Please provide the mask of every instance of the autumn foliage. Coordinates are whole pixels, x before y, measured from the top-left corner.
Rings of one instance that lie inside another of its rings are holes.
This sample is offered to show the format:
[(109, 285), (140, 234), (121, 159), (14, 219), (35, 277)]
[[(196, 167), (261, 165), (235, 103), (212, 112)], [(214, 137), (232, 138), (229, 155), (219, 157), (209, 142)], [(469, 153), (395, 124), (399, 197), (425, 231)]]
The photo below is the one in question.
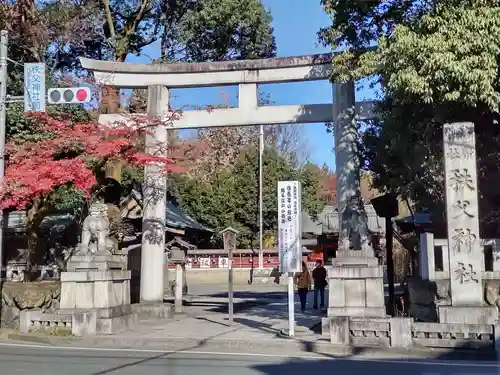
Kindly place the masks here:
[(6, 146), (6, 168), (4, 180), (0, 193), (0, 208), (10, 208), (25, 209), (34, 200), (48, 195), (56, 188), (63, 185), (72, 185), (89, 198), (96, 186), (95, 166), (103, 166), (107, 163), (115, 161), (136, 166), (142, 166), (152, 162), (159, 165), (167, 171), (171, 169), (172, 161), (164, 157), (146, 154), (139, 145), (139, 140), (144, 139), (144, 135), (152, 129), (142, 126), (133, 126), (121, 125), (111, 128), (93, 123), (72, 124), (68, 121), (60, 121), (43, 114), (31, 114), (39, 120), (39, 128), (46, 136), (38, 141), (18, 143), (10, 141)]

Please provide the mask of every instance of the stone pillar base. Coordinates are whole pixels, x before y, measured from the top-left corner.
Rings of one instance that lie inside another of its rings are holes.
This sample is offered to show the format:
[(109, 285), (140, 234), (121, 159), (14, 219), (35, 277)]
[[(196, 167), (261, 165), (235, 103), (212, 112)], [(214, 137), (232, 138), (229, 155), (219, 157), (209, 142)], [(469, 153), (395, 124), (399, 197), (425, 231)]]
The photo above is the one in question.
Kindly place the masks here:
[(337, 258), (333, 260), (333, 267), (328, 267), (329, 289), (329, 298), (328, 317), (339, 316), (375, 318), (386, 318), (386, 313), (383, 280), (383, 271), (376, 258), (363, 255), (361, 252), (352, 252), (361, 254), (353, 257)]
[(70, 259), (67, 264), (67, 272), (97, 271), (114, 270), (127, 270), (126, 264), (123, 260), (121, 255), (116, 255), (106, 254), (104, 255), (73, 255)]
[(498, 319), (498, 310), (496, 306), (438, 306), (439, 323), (469, 324), (494, 324)]
[(368, 254), (362, 251), (358, 250), (341, 250), (336, 252), (336, 258), (332, 258), (332, 266), (350, 266), (348, 265), (356, 266), (361, 266), (363, 265), (373, 267), (379, 267), (378, 259), (373, 256), (373, 254)]
[(330, 338), (330, 342), (335, 345), (339, 345), (343, 346), (350, 345), (350, 337), (349, 322), (349, 318), (345, 316), (334, 317), (330, 318), (329, 325), (328, 329)]
[(327, 310), (327, 316), (329, 317), (340, 316), (344, 316), (366, 318), (382, 318), (387, 317), (385, 306), (380, 308), (358, 307), (329, 307)]
[(106, 271), (85, 271), (61, 272), (61, 294), (60, 305), (61, 309), (79, 309), (108, 308), (117, 306), (130, 304), (130, 271), (116, 270), (110, 270)]
[(162, 303), (158, 304), (150, 303), (137, 303), (132, 305), (133, 312), (137, 314), (139, 319), (148, 319), (163, 320), (170, 319), (174, 316), (173, 306), (170, 304)]
[(98, 317), (97, 318), (97, 332), (103, 334), (114, 334), (122, 330), (131, 328), (136, 325), (138, 320), (138, 316), (132, 309), (132, 305), (124, 305), (111, 308), (97, 310)]
[(97, 333), (108, 334), (113, 334), (123, 329), (129, 328), (137, 323), (137, 314), (132, 309), (130, 302), (130, 286), (131, 272), (126, 270), (124, 263), (120, 262), (120, 258), (112, 255), (98, 255), (94, 256), (84, 255), (75, 255), (68, 263), (68, 272), (61, 272), (61, 288), (60, 309), (55, 313), (61, 316), (72, 316), (73, 335), (84, 336)]
[(411, 324), (413, 319), (404, 317), (394, 317), (389, 319), (390, 321), (390, 329), (391, 347), (407, 349), (411, 348), (413, 346), (412, 329)]

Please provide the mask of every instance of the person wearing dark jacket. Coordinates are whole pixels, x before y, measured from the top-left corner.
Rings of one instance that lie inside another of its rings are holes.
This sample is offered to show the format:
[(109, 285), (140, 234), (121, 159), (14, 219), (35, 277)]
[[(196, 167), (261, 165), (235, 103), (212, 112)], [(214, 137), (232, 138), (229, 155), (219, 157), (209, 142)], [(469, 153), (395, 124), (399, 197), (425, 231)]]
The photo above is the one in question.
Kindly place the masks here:
[(321, 303), (320, 307), (323, 308), (325, 307), (324, 300), (325, 289), (327, 285), (327, 272), (321, 261), (317, 261), (316, 266), (312, 273), (312, 277), (314, 282), (314, 299), (313, 308), (316, 309), (318, 308), (318, 294), (320, 295), (320, 299)]

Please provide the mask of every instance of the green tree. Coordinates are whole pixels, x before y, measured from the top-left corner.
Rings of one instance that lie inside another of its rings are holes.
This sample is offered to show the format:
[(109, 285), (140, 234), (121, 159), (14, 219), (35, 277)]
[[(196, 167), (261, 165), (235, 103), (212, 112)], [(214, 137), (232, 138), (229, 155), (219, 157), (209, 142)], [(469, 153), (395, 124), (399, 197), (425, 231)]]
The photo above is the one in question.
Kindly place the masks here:
[[(240, 154), (233, 165), (218, 169), (211, 181), (200, 183), (197, 179), (184, 176), (177, 176), (169, 178), (169, 189), (185, 211), (204, 224), (212, 228), (217, 232), (228, 226), (232, 226), (240, 231), (238, 238), (241, 246), (249, 247), (256, 246), (259, 229), (258, 216), (258, 183), (259, 179), (258, 166), (258, 152), (253, 147)], [(265, 148), (263, 163), (264, 182), (263, 191), (263, 199), (264, 233), (274, 233), (277, 229), (277, 182), (281, 180), (299, 180), (302, 184), (302, 208), (314, 216), (322, 209), (323, 205), (319, 197), (319, 190), (318, 181), (309, 167), (296, 168), (273, 148)], [(220, 245), (220, 238), (214, 237), (214, 245)]]
[(500, 214), (491, 209), (491, 202), (500, 198), (486, 181), (500, 177), (494, 165), (498, 163), (499, 155), (496, 145), (500, 138), (497, 124), (500, 99), (499, 81), (500, 31), (500, 9), (497, 2), (488, 0), (474, 1), (452, 0), (424, 2), (399, 0), (387, 3), (358, 0), (350, 1), (323, 0), (322, 4), (332, 20), (332, 25), (320, 31), (320, 40), (334, 48), (343, 47), (334, 59), (333, 79), (337, 81), (375, 76), (375, 82), (380, 83), (382, 100), (379, 110), (381, 121), (369, 124), (364, 140), (364, 159), (375, 174), (375, 183), (378, 188), (398, 192), (425, 207), (441, 213), (444, 201), (442, 153), (442, 125), (447, 122), (471, 121), (476, 124), (477, 145), (483, 224), (493, 223)]
[[(86, 73), (80, 70), (78, 57), (82, 56), (104, 60), (125, 61), (130, 54), (140, 55), (144, 47), (160, 41), (160, 61), (206, 61), (271, 57), (275, 54), (275, 43), (270, 14), (258, 0), (163, 0), (159, 1), (147, 0), (134, 1), (128, 0), (61, 0), (23, 1), (7, 0), (0, 3), (0, 29), (9, 29), (9, 57), (17, 62), (9, 64), (8, 94), (19, 95), (23, 93), (23, 62), (45, 62), (47, 74), (47, 87), (60, 83), (64, 78), (77, 79)], [(21, 105), (14, 104), (8, 106), (7, 131), (9, 140), (17, 143), (42, 141), (47, 135), (39, 131), (36, 122), (23, 116)], [(70, 189), (56, 189), (51, 196), (51, 207), (74, 211), (81, 207), (81, 195)], [(52, 116), (76, 122), (88, 122), (88, 115), (81, 106), (49, 107), (48, 111)], [(119, 105), (117, 90), (111, 90), (107, 96), (104, 92), (101, 108), (102, 112), (116, 112)], [(124, 187), (129, 187), (134, 180), (142, 178), (142, 173), (133, 168), (123, 168)]]
[[(146, 0), (136, 1), (92, 0), (82, 1), (32, 1), (24, 2), (8, 1), (0, 4), (0, 26), (9, 30), (9, 55), (21, 64), (9, 64), (9, 94), (22, 94), (22, 62), (45, 62), (47, 66), (47, 87), (55, 84), (68, 72), (78, 73), (78, 56), (94, 58), (124, 61), (131, 54), (140, 54), (143, 47), (161, 40), (161, 61), (205, 61), (270, 57), (275, 55), (275, 45), (270, 15), (258, 0), (199, 0), (195, 1), (167, 0), (158, 1)], [(9, 138), (14, 137), (20, 140), (32, 140), (42, 137), (31, 119), (24, 117), (20, 104), (8, 106), (7, 130)], [(72, 112), (76, 121), (87, 121), (82, 107), (49, 107), (49, 114)], [(102, 110), (112, 112), (117, 109), (117, 101), (104, 97)], [(125, 171), (125, 178), (130, 181), (130, 171)]]
[[(22, 103), (12, 103), (7, 105), (6, 128), (6, 136), (7, 140), (13, 140), (17, 142), (32, 141), (43, 139), (46, 134), (40, 130), (37, 119), (24, 115), (24, 107)], [(74, 123), (82, 123), (91, 121), (91, 117), (88, 111), (81, 105), (75, 104), (69, 105), (47, 105), (47, 114), (56, 119), (61, 120), (65, 120)]]
[[(177, 0), (83, 0), (70, 0), (20, 1), (8, 0), (0, 4), (0, 28), (7, 28), (10, 32), (9, 55), (21, 62), (45, 62), (52, 76), (59, 77), (69, 72), (78, 77), (81, 73), (78, 56), (123, 62), (130, 55), (140, 55), (143, 48), (156, 42), (160, 43), (160, 62), (181, 61), (212, 61), (274, 57), (276, 47), (271, 24), (272, 19), (259, 0), (197, 0), (193, 1)], [(22, 90), (22, 63), (10, 67), (11, 94), (20, 94)], [(103, 111), (116, 112), (119, 105), (117, 89), (108, 91), (102, 107)]]
[(276, 47), (271, 24), (272, 20), (271, 13), (266, 11), (260, 0), (200, 0), (187, 2), (180, 0), (172, 0), (167, 2), (173, 5), (164, 12), (166, 20), (162, 36), (162, 60), (180, 60), (193, 62), (252, 59), (274, 56)]
[[(125, 61), (130, 54), (140, 55), (142, 48), (160, 40), (160, 58), (157, 62), (170, 62), (175, 61), (198, 62), (243, 59), (251, 59), (274, 56), (276, 47), (271, 24), (272, 19), (259, 0), (197, 0), (193, 1), (177, 0), (163, 0), (159, 1), (147, 0), (134, 1), (112, 0), (102, 0), (102, 7), (105, 17), (102, 23), (94, 24), (92, 34), (103, 36), (94, 43), (99, 51), (102, 59)], [(116, 112), (119, 102), (116, 90), (108, 90), (105, 95), (109, 98), (101, 109), (110, 112)]]

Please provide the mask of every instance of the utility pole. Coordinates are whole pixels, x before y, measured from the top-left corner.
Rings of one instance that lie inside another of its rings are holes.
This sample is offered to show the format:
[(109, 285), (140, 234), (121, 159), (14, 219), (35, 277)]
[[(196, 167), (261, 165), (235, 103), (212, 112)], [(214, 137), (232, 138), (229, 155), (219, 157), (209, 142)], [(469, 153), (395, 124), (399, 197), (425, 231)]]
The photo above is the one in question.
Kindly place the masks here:
[[(8, 32), (3, 29), (0, 33), (0, 184), (3, 180), (4, 176), (4, 151), (6, 127), (6, 110), (7, 88), (7, 62)], [(0, 209), (0, 285), (3, 285), (3, 240), (4, 218), (3, 211)]]
[(259, 139), (259, 229), (259, 253), (258, 255), (259, 269), (263, 268), (263, 164), (264, 142), (264, 126), (260, 124)]

